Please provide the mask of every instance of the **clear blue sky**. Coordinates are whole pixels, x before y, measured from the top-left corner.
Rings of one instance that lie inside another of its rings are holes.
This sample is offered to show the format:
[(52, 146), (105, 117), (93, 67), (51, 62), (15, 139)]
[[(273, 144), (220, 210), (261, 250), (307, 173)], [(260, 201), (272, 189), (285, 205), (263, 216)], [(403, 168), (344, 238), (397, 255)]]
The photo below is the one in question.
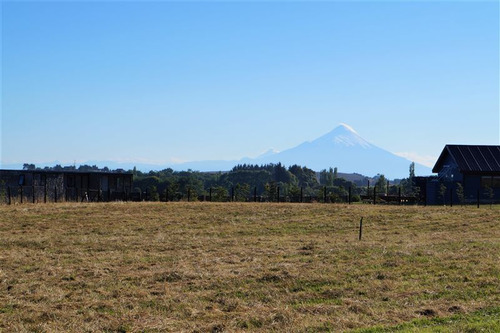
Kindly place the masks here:
[(320, 136), (343, 122), (350, 125), (367, 140), (390, 151), (429, 160), (436, 158), (446, 143), (500, 144), (499, 85), (499, 2), (189, 2), (16, 2), (2, 1), (2, 34), (1, 163), (81, 162), (93, 160), (139, 161), (163, 164), (180, 161), (253, 157), (270, 148), (283, 150)]

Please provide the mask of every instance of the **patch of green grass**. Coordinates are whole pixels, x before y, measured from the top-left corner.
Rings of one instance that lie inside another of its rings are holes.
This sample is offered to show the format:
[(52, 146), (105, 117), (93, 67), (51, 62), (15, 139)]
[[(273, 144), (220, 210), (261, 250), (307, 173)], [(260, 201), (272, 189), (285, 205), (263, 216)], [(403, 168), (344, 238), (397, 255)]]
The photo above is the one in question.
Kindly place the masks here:
[(15, 312), (19, 305), (10, 303), (11, 304), (6, 304), (2, 306), (0, 306), (0, 314), (5, 313), (3, 314), (11, 313)]
[(373, 333), (396, 332), (492, 332), (500, 332), (500, 307), (494, 307), (492, 308), (483, 309), (467, 314), (458, 314), (447, 317), (441, 317), (417, 319), (410, 322), (394, 326), (382, 327), (379, 326), (370, 328), (355, 330), (356, 333)]

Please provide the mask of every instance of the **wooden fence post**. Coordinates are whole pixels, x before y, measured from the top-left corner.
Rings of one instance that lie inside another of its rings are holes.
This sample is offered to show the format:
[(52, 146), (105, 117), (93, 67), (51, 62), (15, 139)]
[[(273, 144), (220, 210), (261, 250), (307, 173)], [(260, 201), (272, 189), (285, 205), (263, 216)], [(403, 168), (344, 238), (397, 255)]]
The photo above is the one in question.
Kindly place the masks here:
[(7, 187), (8, 197), (8, 204), (11, 205), (11, 190), (10, 186)]
[(45, 183), (44, 188), (44, 203), (47, 203), (47, 183)]
[(401, 199), (401, 186), (399, 186), (398, 191), (398, 200), (400, 206), (402, 204)]
[(188, 194), (187, 192), (188, 198), (188, 202), (190, 202), (190, 198), (191, 194), (190, 188), (188, 188)]
[(375, 206), (376, 202), (376, 188), (374, 185), (373, 192), (373, 203)]
[(370, 182), (368, 179), (367, 184), (367, 196), (369, 199), (370, 193)]
[(36, 199), (35, 192), (35, 187), (33, 184), (32, 189), (32, 202), (34, 205), (35, 201), (35, 197)]
[(57, 203), (57, 186), (55, 186), (54, 189), (54, 202)]
[(351, 202), (351, 186), (349, 186), (348, 199), (348, 203), (350, 206)]
[(280, 200), (280, 188), (278, 185), (277, 190), (277, 201), (279, 204)]
[(21, 200), (21, 205), (23, 202), (23, 188), (21, 184), (20, 188)]
[(303, 187), (301, 187), (300, 202), (303, 203)]
[(481, 207), (480, 206), (480, 191), (478, 188), (477, 193), (477, 208)]
[(328, 202), (327, 201), (327, 189), (325, 185), (324, 187), (324, 203)]
[(254, 202), (257, 202), (257, 187), (254, 187)]
[(362, 226), (363, 218), (362, 216), (360, 220), (359, 233), (359, 240), (363, 239), (362, 238)]
[(450, 189), (450, 207), (453, 207), (453, 194), (451, 186)]

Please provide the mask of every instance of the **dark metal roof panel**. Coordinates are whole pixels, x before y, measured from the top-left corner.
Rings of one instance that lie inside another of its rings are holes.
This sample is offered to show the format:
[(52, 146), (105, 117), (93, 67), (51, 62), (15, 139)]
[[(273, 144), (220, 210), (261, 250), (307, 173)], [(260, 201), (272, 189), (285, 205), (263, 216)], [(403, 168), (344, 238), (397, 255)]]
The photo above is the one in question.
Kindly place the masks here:
[(77, 170), (59, 170), (61, 171), (51, 170), (40, 169), (30, 170), (26, 170), (4, 169), (0, 169), (0, 173), (34, 173), (39, 174), (37, 173), (44, 174), (90, 174), (113, 175), (129, 175), (127, 176), (133, 175), (133, 173), (127, 172), (102, 171), (92, 170), (83, 171)]
[(471, 154), (472, 157), (476, 163), (476, 167), (475, 170), (480, 171), (492, 171), (491, 167), (489, 165), (488, 160), (483, 156), (482, 149), (478, 148), (480, 147), (472, 146), (467, 147), (467, 148)]
[(446, 147), (456, 162), (461, 172), (500, 172), (500, 146), (463, 145), (447, 145)]
[(488, 147), (487, 152), (489, 160), (490, 159), (492, 166), (493, 169), (500, 169), (500, 146), (490, 146), (492, 147)]

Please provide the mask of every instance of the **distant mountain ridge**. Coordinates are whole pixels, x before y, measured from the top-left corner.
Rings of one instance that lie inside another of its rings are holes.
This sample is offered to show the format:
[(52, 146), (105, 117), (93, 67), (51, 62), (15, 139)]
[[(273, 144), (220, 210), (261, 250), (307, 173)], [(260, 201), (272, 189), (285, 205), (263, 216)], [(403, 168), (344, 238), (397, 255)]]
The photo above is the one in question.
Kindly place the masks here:
[[(381, 173), (391, 179), (408, 177), (410, 161), (372, 144), (363, 138), (349, 125), (342, 123), (330, 132), (310, 142), (305, 142), (295, 147), (279, 152), (268, 151), (262, 155), (255, 158), (245, 158), (238, 161), (211, 161), (189, 162), (171, 166), (175, 169), (190, 169), (202, 171), (228, 170), (236, 164), (256, 164), (281, 163), (287, 166), (297, 164), (318, 171), (332, 167), (337, 167), (339, 172), (348, 173), (356, 173), (371, 177)], [(430, 168), (416, 163), (415, 170), (417, 175), (428, 175), (432, 173)]]
[[(408, 177), (410, 160), (396, 155), (374, 145), (363, 138), (349, 125), (342, 123), (328, 133), (310, 142), (305, 142), (295, 147), (279, 152), (270, 149), (256, 158), (245, 158), (238, 160), (218, 160), (196, 161), (165, 165), (158, 165), (128, 162), (122, 163), (111, 161), (91, 161), (80, 164), (97, 165), (101, 167), (107, 166), (112, 169), (131, 169), (135, 166), (139, 170), (147, 171), (152, 170), (159, 170), (169, 167), (175, 170), (192, 170), (205, 172), (212, 171), (228, 171), (238, 164), (258, 164), (281, 163), (288, 167), (295, 164), (307, 167), (316, 171), (337, 167), (339, 173), (350, 174), (357, 174), (372, 177), (378, 174), (383, 174), (390, 179), (404, 178)], [(431, 169), (425, 166), (415, 163), (415, 169), (416, 175), (432, 175)], [(22, 166), (10, 165), (3, 168), (22, 168)], [(51, 165), (47, 162), (36, 166)]]
[[(317, 171), (331, 167), (337, 167), (339, 172), (348, 173), (358, 173), (367, 176), (373, 176), (377, 174), (383, 174), (389, 178), (401, 178), (408, 177), (410, 161), (372, 144), (363, 138), (351, 127), (345, 124), (341, 124), (330, 132), (310, 142), (305, 142), (297, 146), (279, 153), (256, 159), (256, 162), (261, 163), (281, 162), (286, 165), (296, 164), (303, 165)], [(430, 168), (422, 165), (416, 164), (416, 173), (422, 175), (428, 175), (432, 173)]]

